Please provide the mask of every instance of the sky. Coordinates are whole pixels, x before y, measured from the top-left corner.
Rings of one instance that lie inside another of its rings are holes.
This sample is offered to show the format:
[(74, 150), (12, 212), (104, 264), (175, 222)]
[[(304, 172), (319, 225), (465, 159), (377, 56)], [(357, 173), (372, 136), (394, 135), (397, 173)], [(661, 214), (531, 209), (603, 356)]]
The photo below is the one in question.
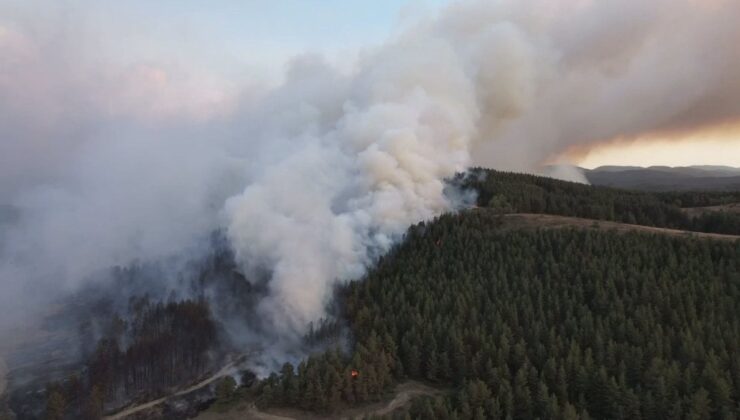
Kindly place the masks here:
[(574, 161), (580, 166), (591, 169), (601, 166), (614, 165), (637, 166), (681, 166), (704, 165), (718, 165), (740, 167), (740, 132), (731, 138), (704, 136), (698, 138), (688, 138), (680, 141), (657, 138), (646, 141), (636, 141), (612, 144), (594, 148), (590, 150), (583, 156), (576, 157)]
[(96, 137), (107, 136), (111, 142), (118, 141), (117, 135), (141, 125), (159, 123), (182, 124), (182, 120), (204, 121), (232, 112), (237, 104), (283, 82), (288, 63), (297, 57), (314, 54), (322, 56), (334, 66), (348, 70), (364, 50), (382, 44), (402, 23), (410, 9), (416, 17), (428, 13), (441, 4), (436, 0), (353, 2), (335, 0), (319, 1), (224, 0), (208, 2), (191, 0), (133, 1), (94, 0), (0, 0), (0, 204), (7, 203), (18, 191), (59, 179), (78, 153)]
[[(232, 81), (255, 81), (277, 83), (281, 80), (285, 64), (294, 56), (307, 53), (321, 53), (339, 66), (349, 66), (363, 49), (380, 44), (396, 33), (407, 21), (430, 15), (452, 1), (448, 0), (400, 0), (356, 1), (330, 0), (317, 1), (295, 0), (233, 0), (210, 2), (191, 0), (165, 0), (156, 2), (137, 1), (129, 2), (102, 1), (77, 3), (84, 4), (90, 20), (100, 27), (111, 28), (110, 41), (117, 51), (138, 50), (137, 55), (156, 57), (162, 53), (157, 48), (180, 52), (182, 60), (196, 67), (208, 62), (209, 72), (219, 74)], [(740, 128), (718, 136), (712, 130), (686, 135), (649, 136), (625, 142), (613, 142), (593, 148), (586, 153), (561, 155), (571, 163), (590, 168), (603, 165), (631, 165), (639, 166), (662, 165), (676, 166), (702, 164), (740, 166)], [(131, 33), (126, 25), (133, 21), (138, 22), (135, 36), (118, 37), (120, 33)], [(156, 47), (150, 43), (150, 39), (157, 39)]]
[[(66, 7), (72, 3), (97, 34), (107, 34), (106, 44), (112, 46), (112, 59), (125, 61), (132, 58), (154, 60), (165, 53), (192, 68), (203, 66), (203, 73), (214, 74), (233, 83), (280, 83), (286, 63), (294, 56), (309, 53), (321, 53), (336, 65), (349, 67), (363, 50), (381, 44), (396, 33), (409, 21), (432, 15), (451, 0), (381, 0), (375, 1), (317, 0), (231, 0), (208, 2), (193, 0), (176, 0), (119, 2), (106, 0), (97, 2), (75, 1), (59, 2)], [(645, 136), (627, 141), (610, 142), (576, 154), (564, 153), (561, 157), (574, 164), (589, 168), (605, 165), (649, 166), (654, 165), (680, 166), (698, 164), (740, 166), (740, 128), (717, 135), (713, 130), (685, 135)], [(136, 31), (131, 31), (131, 22), (136, 24)]]
[(102, 35), (104, 44), (111, 46), (111, 58), (124, 61), (128, 59), (156, 58), (164, 54), (170, 57), (174, 55), (191, 65), (207, 66), (210, 70), (230, 77), (278, 79), (285, 63), (293, 56), (308, 53), (321, 53), (340, 62), (349, 61), (363, 48), (380, 44), (392, 35), (405, 16), (430, 13), (447, 0), (380, 0), (376, 1), (308, 0), (224, 0), (207, 2), (194, 0), (130, 1), (68, 1), (53, 4), (51, 9), (60, 8), (82, 16), (91, 33), (98, 37)]
[[(360, 59), (415, 24), (446, 10), (450, 0), (311, 1), (307, 0), (222, 0), (218, 1), (174, 0), (149, 1), (77, 0), (0, 0), (0, 79), (0, 111), (4, 111), (11, 140), (0, 141), (0, 165), (5, 166), (2, 177), (33, 183), (56, 176), (55, 170), (82, 146), (101, 121), (131, 127), (127, 120), (148, 121), (185, 115), (188, 119), (205, 120), (232, 112), (245, 99), (283, 82), (288, 64), (297, 57), (317, 54), (337, 68), (350, 73)], [(590, 167), (606, 164), (651, 165), (722, 164), (740, 166), (740, 129), (718, 135), (711, 127), (649, 134), (631, 133), (626, 141), (614, 141), (610, 132), (584, 150), (558, 146), (579, 133), (577, 127), (567, 127), (564, 133), (545, 133), (516, 127), (515, 132), (534, 131), (526, 136), (563, 136), (546, 149), (549, 159)], [(630, 4), (608, 17), (591, 18), (581, 30), (593, 33), (574, 38), (594, 39), (596, 47), (619, 48), (618, 41), (600, 39), (599, 26), (632, 28), (616, 35), (628, 43), (641, 34), (643, 16), (658, 10), (673, 20), (688, 18), (669, 15), (670, 2), (656, 0), (632, 17)], [(521, 155), (542, 151), (539, 138), (532, 147), (519, 147), (516, 141), (476, 153), (482, 165), (518, 168)], [(707, 46), (699, 45), (674, 65), (677, 86), (685, 80), (698, 80), (697, 86), (686, 86), (687, 93), (698, 97), (707, 82), (700, 77), (720, 79), (726, 76), (698, 75), (680, 67), (704, 58)], [(596, 101), (620, 100), (648, 107), (655, 107), (628, 89), (637, 90), (644, 81), (635, 79), (633, 84)], [(693, 4), (716, 20), (712, 8), (731, 18), (733, 11), (720, 11), (719, 6), (733, 3), (726, 0), (684, 0), (680, 3)], [(622, 71), (618, 60), (635, 60), (617, 50), (613, 58), (595, 57), (605, 73)], [(532, 118), (535, 126), (561, 106), (544, 101)], [(572, 3), (574, 10), (592, 0), (564, 0), (545, 3), (562, 12)], [(573, 72), (576, 85), (593, 83), (593, 76)], [(689, 29), (684, 39), (666, 41), (679, 45), (693, 39)], [(632, 49), (651, 46), (648, 41), (637, 38)], [(525, 91), (531, 101), (548, 92)], [(563, 28), (557, 42), (573, 38)], [(690, 103), (711, 110), (712, 103), (702, 105), (701, 98)], [(677, 98), (665, 98), (667, 107), (676, 104)], [(667, 80), (665, 89), (655, 89), (662, 96), (673, 81)], [(574, 49), (574, 66), (578, 70), (578, 51)], [(557, 97), (558, 85), (547, 88)], [(721, 70), (723, 62), (707, 66)], [(683, 111), (702, 115), (702, 109)], [(671, 64), (671, 56), (657, 59)], [(650, 65), (652, 51), (643, 62)], [(678, 117), (658, 116), (655, 121)], [(624, 22), (616, 21), (623, 15), (630, 19)], [(527, 12), (536, 15), (541, 11), (532, 9)], [(541, 13), (555, 13), (545, 8)]]

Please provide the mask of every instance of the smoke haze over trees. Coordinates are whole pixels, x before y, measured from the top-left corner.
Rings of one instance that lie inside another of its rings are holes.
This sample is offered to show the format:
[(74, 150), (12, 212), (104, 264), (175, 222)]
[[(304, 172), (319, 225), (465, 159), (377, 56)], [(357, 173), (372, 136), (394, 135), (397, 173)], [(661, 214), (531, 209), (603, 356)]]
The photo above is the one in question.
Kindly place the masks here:
[[(616, 233), (592, 228), (560, 229), (501, 230), (502, 218), (491, 210), (472, 210), (411, 227), (406, 240), (363, 279), (344, 287), (340, 299), (355, 339), (354, 353), (344, 357), (334, 351), (307, 359), (296, 368), (288, 365), (262, 383), (260, 405), (286, 405), (326, 413), (347, 405), (379, 400), (399, 381), (411, 378), (453, 388), (448, 395), (421, 399), (407, 409), (412, 418), (614, 419), (655, 418), (734, 418), (740, 396), (740, 361), (735, 350), (740, 338), (736, 319), (740, 274), (740, 241), (722, 242), (639, 233)], [(393, 413), (392, 418), (405, 418), (405, 410)], [(360, 372), (356, 378), (349, 374), (352, 368)]]
[[(363, 51), (347, 70), (311, 53), (293, 58), (279, 86), (234, 87), (229, 83), (216, 83), (195, 68), (178, 69), (156, 62), (119, 63), (111, 57), (111, 50), (77, 21), (78, 3), (46, 8), (50, 2), (8, 2), (0, 6), (5, 18), (0, 23), (0, 204), (11, 204), (18, 217), (4, 229), (0, 247), (0, 304), (8, 313), (0, 321), (0, 337), (20, 320), (44, 310), (49, 302), (80, 289), (111, 267), (197, 258), (208, 252), (213, 231), (224, 232), (241, 274), (263, 285), (265, 292), (255, 310), (262, 326), (241, 334), (260, 333), (277, 347), (292, 347), (322, 315), (336, 285), (359, 277), (400, 239), (409, 226), (465, 205), (470, 196), (445, 192), (445, 180), (475, 163), (530, 170), (568, 148), (651, 132), (673, 133), (736, 121), (740, 113), (740, 53), (735, 44), (740, 35), (740, 3), (734, 0), (564, 1), (557, 6), (546, 0), (492, 2), (463, 1), (442, 9), (437, 16), (417, 19), (383, 44)], [(178, 270), (174, 268), (157, 282), (171, 286)]]
[[(379, 400), (404, 378), (430, 381), (454, 389), (454, 395), (412, 405), (411, 412), (425, 418), (432, 409), (436, 417), (509, 414), (526, 419), (532, 415), (569, 418), (579, 415), (629, 417), (687, 412), (708, 413), (719, 417), (731, 412), (738, 395), (731, 309), (736, 306), (737, 253), (740, 240), (719, 242), (703, 239), (601, 230), (599, 220), (625, 221), (647, 225), (734, 233), (740, 214), (725, 214), (727, 224), (704, 225), (705, 217), (690, 218), (678, 205), (707, 206), (738, 202), (737, 192), (646, 193), (591, 186), (523, 174), (474, 169), (451, 182), (476, 190), (479, 207), (410, 227), (402, 243), (395, 246), (366, 276), (336, 291), (331, 319), (315, 324), (304, 339), (306, 355), (324, 348), (313, 343), (343, 346), (278, 368), (255, 389), (260, 407), (287, 406), (322, 413)], [(214, 331), (229, 330), (225, 322), (258, 323), (253, 311), (261, 301), (263, 283), (236, 274), (232, 254), (224, 250), (197, 264), (201, 272), (180, 282), (178, 290), (191, 289), (214, 303), (215, 326), (205, 301), (154, 303), (133, 296), (123, 319), (109, 312), (101, 341), (89, 354), (87, 377), (51, 385), (45, 396), (47, 409), (56, 409), (64, 401), (68, 414), (143, 395), (157, 396), (178, 383), (189, 382), (211, 365), (203, 352), (216, 346)], [(591, 218), (580, 230), (546, 228), (537, 224), (521, 230), (506, 225), (504, 213), (531, 212)], [(136, 285), (160, 274), (153, 268), (115, 269), (117, 281)], [(252, 342), (219, 343), (220, 351), (242, 351), (262, 345), (272, 352), (276, 348), (262, 338)], [(193, 352), (188, 358), (201, 361), (173, 371), (169, 361)], [(213, 237), (216, 250), (224, 238)], [(349, 326), (349, 343), (345, 342), (345, 326)], [(281, 354), (275, 361), (292, 359)]]

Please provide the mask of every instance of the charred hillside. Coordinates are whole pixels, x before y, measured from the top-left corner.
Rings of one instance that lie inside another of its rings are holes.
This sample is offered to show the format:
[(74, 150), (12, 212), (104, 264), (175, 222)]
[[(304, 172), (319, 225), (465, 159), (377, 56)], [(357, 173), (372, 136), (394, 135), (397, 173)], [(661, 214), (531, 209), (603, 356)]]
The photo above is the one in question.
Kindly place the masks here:
[(138, 401), (147, 401), (164, 396), (198, 381), (221, 368), (228, 356), (246, 351), (239, 338), (229, 332), (231, 325), (249, 326), (258, 324), (254, 314), (254, 306), (264, 293), (261, 283), (248, 280), (236, 270), (233, 255), (217, 233), (211, 242), (212, 252), (203, 258), (182, 261), (132, 265), (127, 267), (115, 267), (98, 276), (105, 277), (59, 303), (59, 309), (41, 326), (42, 332), (53, 330), (60, 338), (50, 341), (28, 343), (14, 352), (9, 376), (11, 388), (9, 407), (19, 419), (62, 418), (80, 418), (95, 419)]

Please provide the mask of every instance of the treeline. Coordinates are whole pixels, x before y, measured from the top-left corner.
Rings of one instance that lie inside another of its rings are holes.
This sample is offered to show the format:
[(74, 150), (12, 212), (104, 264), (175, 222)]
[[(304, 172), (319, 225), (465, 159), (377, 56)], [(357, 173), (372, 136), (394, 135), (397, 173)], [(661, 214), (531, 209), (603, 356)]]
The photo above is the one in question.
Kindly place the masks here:
[(722, 205), (736, 203), (740, 203), (740, 191), (678, 191), (676, 192), (658, 192), (654, 194), (664, 202), (683, 208), (692, 207), (704, 207)]
[(257, 403), (259, 407), (288, 406), (321, 413), (331, 413), (344, 406), (359, 404), (380, 400), (383, 395), (391, 390), (396, 381), (402, 377), (401, 366), (394, 349), (388, 348), (392, 342), (383, 343), (374, 335), (366, 343), (358, 343), (351, 357), (347, 357), (337, 349), (313, 356), (301, 362), (296, 369), (291, 363), (286, 363), (279, 373), (274, 373), (261, 383), (257, 392), (259, 396)]
[(740, 213), (735, 213), (727, 211), (712, 211), (710, 212), (706, 212), (694, 217), (690, 217), (691, 225), (690, 223), (691, 229), (686, 229), (701, 232), (723, 233), (738, 235), (740, 234)]
[(49, 419), (81, 418), (94, 419), (101, 418), (105, 408), (116, 407), (130, 400), (151, 398), (163, 395), (171, 389), (196, 380), (204, 375), (212, 367), (209, 352), (214, 348), (216, 341), (216, 328), (207, 303), (202, 300), (187, 300), (179, 302), (155, 303), (144, 297), (131, 301), (131, 319), (127, 321), (117, 317), (112, 320), (104, 338), (100, 339), (82, 375), (76, 375), (61, 383), (50, 383), (47, 388), (47, 404), (45, 416)]
[(497, 216), (489, 212), (467, 212), (410, 228), (405, 241), (361, 281), (349, 284), (341, 293), (345, 319), (350, 323), (355, 342), (353, 354), (343, 357), (334, 352), (310, 358), (294, 372), (290, 366), (261, 384), (261, 405), (287, 405), (322, 411), (381, 398), (393, 383), (409, 378), (427, 381), (454, 390), (451, 394), (419, 400), (407, 411), (393, 414), (399, 418), (467, 419), (471, 418), (632, 419), (688, 418), (705, 419), (728, 419), (740, 416), (740, 319), (736, 316), (740, 301), (740, 244), (632, 233), (620, 234), (588, 229), (580, 230), (499, 231)]
[(454, 181), (464, 188), (473, 189), (478, 193), (477, 204), (482, 207), (489, 207), (498, 212), (543, 213), (678, 229), (713, 233), (740, 234), (740, 215), (727, 212), (706, 213), (693, 217), (682, 211), (680, 207), (691, 207), (723, 204), (740, 201), (740, 193), (717, 192), (679, 193), (651, 193), (592, 186), (526, 174), (501, 172), (477, 167)]
[[(101, 413), (114, 410), (133, 401), (152, 399), (199, 379), (213, 368), (213, 363), (227, 353), (242, 351), (222, 329), (215, 319), (242, 320), (246, 323), (255, 322), (254, 305), (264, 293), (264, 286), (251, 282), (238, 272), (231, 250), (222, 232), (213, 232), (210, 245), (211, 253), (192, 260), (174, 262), (164, 261), (113, 268), (71, 297), (62, 308), (62, 321), (57, 325), (68, 330), (62, 334), (78, 338), (80, 363), (70, 367), (78, 373), (56, 383), (49, 384), (47, 392), (42, 393), (19, 390), (11, 395), (10, 408), (21, 418), (95, 418)], [(198, 297), (184, 300), (182, 295)]]

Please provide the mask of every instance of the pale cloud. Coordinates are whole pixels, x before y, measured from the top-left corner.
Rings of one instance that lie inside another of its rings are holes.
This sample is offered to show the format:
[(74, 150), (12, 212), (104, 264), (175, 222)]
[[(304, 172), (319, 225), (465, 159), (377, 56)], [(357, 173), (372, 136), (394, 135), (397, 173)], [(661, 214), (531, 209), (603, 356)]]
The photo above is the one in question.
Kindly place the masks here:
[[(585, 149), (617, 138), (640, 139), (646, 136), (672, 138), (740, 120), (740, 50), (736, 46), (740, 33), (740, 3), (732, 0), (716, 0), (710, 6), (691, 0), (615, 1), (582, 2), (576, 9), (563, 8), (554, 13), (546, 6), (563, 3), (542, 1), (497, 2), (511, 7), (490, 8), (491, 14), (476, 13), (475, 3), (460, 3), (459, 8), (472, 10), (475, 16), (464, 22), (499, 22), (513, 24), (526, 35), (522, 38), (537, 59), (519, 68), (519, 72), (532, 75), (522, 92), (531, 92), (527, 106), (520, 109), (518, 114), (492, 126), (495, 130), (482, 133), (490, 141), (479, 147), (475, 154), (477, 163), (513, 170), (536, 169), (538, 165), (574, 147)], [(495, 113), (484, 116), (493, 122), (501, 117)], [(539, 13), (539, 5), (545, 5), (546, 13)], [(471, 30), (471, 24), (458, 26)]]
[(0, 22), (0, 204), (7, 204), (20, 191), (26, 188), (55, 182), (73, 167), (75, 158), (84, 148), (101, 141), (114, 141), (110, 133), (111, 127), (130, 129), (140, 126), (168, 126), (220, 118), (232, 112), (240, 92), (229, 82), (197, 69), (180, 66), (168, 57), (162, 57), (161, 62), (131, 58), (128, 65), (108, 60), (109, 53), (88, 39), (83, 25), (74, 20), (60, 21), (53, 19), (29, 23), (19, 17), (14, 21)]
[(740, 167), (740, 135), (730, 138), (701, 138), (691, 137), (679, 139), (643, 138), (632, 141), (611, 143), (600, 146), (596, 146), (586, 152), (584, 156), (572, 158), (574, 163), (586, 168), (593, 168), (606, 165), (649, 166), (657, 165), (668, 166), (717, 165)]

